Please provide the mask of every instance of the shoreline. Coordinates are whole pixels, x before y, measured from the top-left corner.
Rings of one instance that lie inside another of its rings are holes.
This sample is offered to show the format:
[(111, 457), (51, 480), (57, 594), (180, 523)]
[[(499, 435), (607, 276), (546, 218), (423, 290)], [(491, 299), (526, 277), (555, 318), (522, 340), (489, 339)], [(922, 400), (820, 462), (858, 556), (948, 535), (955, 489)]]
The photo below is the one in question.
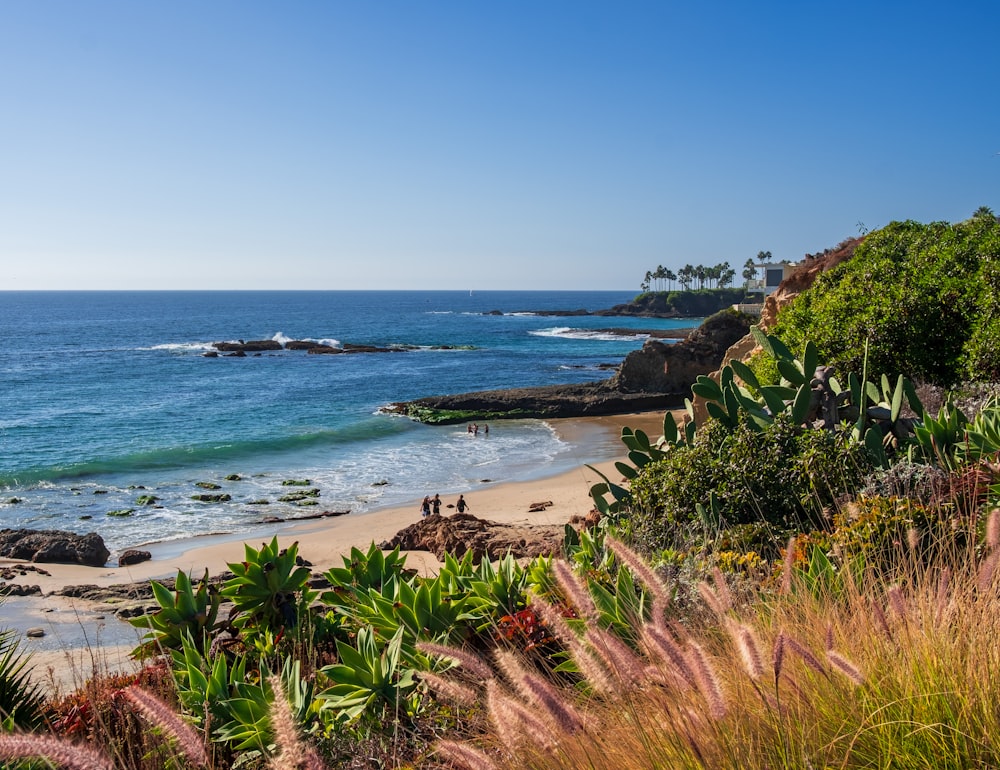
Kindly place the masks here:
[[(382, 508), (351, 516), (285, 521), (268, 530), (253, 533), (252, 541), (238, 533), (206, 534), (183, 540), (162, 541), (144, 546), (154, 558), (136, 565), (95, 567), (65, 564), (44, 564), (48, 576), (31, 573), (20, 582), (41, 587), (42, 596), (25, 597), (35, 600), (47, 599), (53, 591), (76, 585), (110, 586), (174, 577), (179, 569), (197, 578), (208, 568), (213, 575), (226, 571), (228, 562), (242, 561), (243, 543), (276, 536), (283, 547), (299, 539), (299, 553), (313, 564), (314, 572), (340, 565), (339, 556), (354, 547), (366, 548), (372, 542), (383, 542), (420, 518), (419, 503), (425, 493), (415, 493), (411, 502)], [(588, 489), (601, 479), (581, 460), (571, 470), (521, 481), (490, 481), (463, 491), (475, 516), (499, 522), (566, 523), (573, 514), (586, 514), (593, 506)], [(654, 437), (661, 433), (664, 410), (592, 417), (554, 418), (547, 419), (560, 438), (575, 448), (585, 446), (589, 437), (599, 435), (606, 439), (620, 434), (621, 427), (641, 429)], [(624, 446), (616, 458), (591, 464), (605, 473), (615, 474), (614, 463), (625, 456)], [(539, 500), (552, 500), (554, 504), (543, 512), (527, 513), (528, 505)], [(438, 561), (429, 553), (408, 551), (408, 562)], [(0, 559), (0, 565), (28, 564), (20, 560)], [(445, 505), (453, 504), (459, 492), (444, 496)], [(422, 570), (424, 564), (410, 564)]]
[[(270, 532), (248, 538), (232, 534), (198, 536), (186, 541), (169, 541), (148, 547), (154, 559), (133, 566), (100, 568), (62, 564), (44, 564), (48, 576), (30, 573), (23, 582), (41, 587), (42, 595), (6, 598), (2, 627), (17, 629), (24, 652), (30, 653), (34, 679), (53, 693), (69, 692), (83, 685), (95, 673), (137, 670), (139, 665), (128, 654), (137, 644), (142, 632), (114, 616), (115, 604), (52, 594), (69, 586), (90, 585), (103, 587), (172, 578), (181, 570), (198, 580), (207, 569), (212, 576), (227, 571), (229, 562), (242, 561), (243, 545), (276, 536), (282, 548), (298, 541), (300, 555), (311, 563), (313, 573), (342, 565), (342, 557), (355, 547), (366, 550), (372, 542), (380, 543), (421, 518), (419, 503), (424, 494), (416, 495), (410, 503), (383, 508), (358, 515), (283, 523)], [(600, 478), (583, 459), (572, 469), (527, 480), (490, 482), (463, 492), (474, 516), (500, 523), (565, 524), (575, 515), (585, 515), (594, 507), (588, 491)], [(622, 426), (643, 430), (652, 437), (661, 435), (664, 410), (595, 417), (548, 419), (560, 439), (581, 450), (594, 436), (605, 440), (620, 435)], [(423, 574), (434, 574), (441, 564), (432, 552), (403, 550), (407, 565)], [(618, 458), (591, 464), (611, 478), (616, 478), (614, 464), (626, 455), (624, 445)], [(542, 511), (529, 512), (530, 505), (544, 500), (553, 502)], [(44, 630), (42, 638), (26, 638), (29, 627)], [(459, 493), (444, 496), (444, 505), (453, 504)], [(28, 563), (4, 558), (0, 563), (14, 566)], [(444, 507), (444, 516), (455, 509)]]

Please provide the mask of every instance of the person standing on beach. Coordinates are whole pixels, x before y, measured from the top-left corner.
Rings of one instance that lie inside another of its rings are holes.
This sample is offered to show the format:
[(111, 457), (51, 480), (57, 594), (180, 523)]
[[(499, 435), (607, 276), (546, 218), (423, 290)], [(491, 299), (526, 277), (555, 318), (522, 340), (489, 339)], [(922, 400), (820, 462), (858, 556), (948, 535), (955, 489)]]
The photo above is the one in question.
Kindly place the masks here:
[(434, 515), (440, 515), (441, 501), (439, 494), (435, 494), (433, 500), (431, 501), (432, 511)]
[(425, 517), (429, 516), (431, 511), (431, 504), (429, 496), (425, 496), (421, 504), (420, 508), (422, 516)]
[(464, 498), (464, 495), (460, 495), (456, 504), (456, 509), (458, 513), (463, 513), (467, 510), (471, 510)]

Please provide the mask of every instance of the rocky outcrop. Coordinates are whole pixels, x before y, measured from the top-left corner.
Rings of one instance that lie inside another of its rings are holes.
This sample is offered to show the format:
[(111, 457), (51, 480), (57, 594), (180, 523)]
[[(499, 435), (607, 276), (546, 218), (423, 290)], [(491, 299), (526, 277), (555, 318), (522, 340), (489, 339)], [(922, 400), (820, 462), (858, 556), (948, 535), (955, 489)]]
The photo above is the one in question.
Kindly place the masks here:
[(647, 340), (642, 349), (629, 354), (613, 377), (602, 382), (487, 391), (430, 397), (390, 405), (385, 411), (403, 414), (428, 423), (441, 424), (514, 418), (538, 418), (595, 416), (671, 408), (680, 404), (690, 393), (690, 387), (698, 376), (716, 370), (727, 348), (748, 332), (751, 318), (731, 311), (725, 311), (711, 317), (679, 343), (668, 344), (655, 340)]
[(110, 554), (102, 538), (96, 532), (83, 535), (62, 531), (43, 530), (5, 529), (0, 531), (0, 557), (18, 559), (39, 563), (61, 563), (100, 567), (105, 566)]
[(385, 407), (383, 411), (407, 415), (422, 422), (441, 424), (516, 418), (540, 418), (596, 416), (665, 408), (664, 395), (659, 393), (623, 393), (611, 386), (608, 381), (593, 383), (532, 387), (427, 397), (408, 402), (400, 402)]
[(622, 393), (656, 392), (686, 397), (697, 377), (717, 369), (726, 350), (738, 340), (748, 334), (751, 320), (748, 316), (731, 311), (724, 311), (709, 318), (680, 343), (671, 345), (652, 339), (646, 341), (642, 348), (627, 355), (611, 384)]
[(255, 340), (246, 342), (241, 340), (234, 342), (215, 342), (211, 344), (214, 350), (204, 353), (204, 357), (218, 357), (220, 351), (228, 356), (245, 357), (247, 353), (256, 353), (285, 350), (298, 351), (305, 351), (309, 354), (377, 353), (400, 352), (405, 351), (406, 347), (384, 347), (346, 343), (341, 347), (335, 347), (328, 344), (307, 340), (291, 340), (284, 344), (276, 340)]
[(275, 340), (257, 340), (246, 342), (241, 340), (236, 342), (216, 342), (212, 344), (212, 347), (221, 352), (261, 352), (279, 350), (283, 349), (282, 344)]
[(502, 558), (509, 553), (519, 559), (560, 553), (565, 531), (564, 525), (501, 524), (478, 518), (470, 514), (456, 514), (450, 516), (432, 515), (408, 526), (391, 539), (380, 544), (380, 548), (386, 550), (398, 547), (404, 550), (430, 551), (441, 561), (447, 553), (459, 558), (471, 551), (476, 562), (486, 558), (492, 560)]
[(630, 302), (618, 305), (606, 310), (594, 311), (593, 316), (631, 316), (668, 318), (691, 317), (706, 317), (739, 303), (747, 301), (746, 294), (742, 288), (727, 288), (725, 289), (709, 289), (694, 291), (648, 292), (638, 296)]

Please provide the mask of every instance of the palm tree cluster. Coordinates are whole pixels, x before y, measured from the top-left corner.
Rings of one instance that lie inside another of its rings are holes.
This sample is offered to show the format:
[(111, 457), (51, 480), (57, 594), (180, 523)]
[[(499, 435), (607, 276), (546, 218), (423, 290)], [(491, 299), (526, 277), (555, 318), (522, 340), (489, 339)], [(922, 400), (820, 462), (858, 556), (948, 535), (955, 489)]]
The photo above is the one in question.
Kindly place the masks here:
[(736, 273), (727, 261), (713, 266), (696, 265), (687, 264), (676, 272), (666, 269), (662, 265), (657, 267), (655, 271), (647, 271), (640, 287), (643, 292), (652, 290), (656, 291), (671, 290), (675, 281), (686, 291), (691, 290), (697, 282), (697, 289), (712, 288), (724, 288), (731, 286)]

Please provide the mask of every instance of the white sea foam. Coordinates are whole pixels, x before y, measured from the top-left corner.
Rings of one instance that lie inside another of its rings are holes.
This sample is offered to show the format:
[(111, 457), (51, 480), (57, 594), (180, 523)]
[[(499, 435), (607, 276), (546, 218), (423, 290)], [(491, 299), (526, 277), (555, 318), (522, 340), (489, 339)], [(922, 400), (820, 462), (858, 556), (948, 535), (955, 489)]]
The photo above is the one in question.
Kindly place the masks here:
[(151, 351), (164, 350), (170, 352), (186, 353), (207, 351), (212, 349), (212, 342), (201, 342), (193, 341), (189, 342), (165, 343), (147, 347), (141, 347), (136, 349), (143, 351)]
[(633, 334), (620, 334), (602, 331), (568, 327), (551, 327), (527, 332), (534, 336), (582, 340), (605, 341), (631, 341), (643, 339), (647, 339), (649, 335), (641, 333)]
[(336, 348), (342, 347), (342, 341), (332, 338), (317, 338), (311, 337), (291, 338), (279, 330), (271, 339), (285, 346), (290, 342), (297, 341), (309, 342)]

